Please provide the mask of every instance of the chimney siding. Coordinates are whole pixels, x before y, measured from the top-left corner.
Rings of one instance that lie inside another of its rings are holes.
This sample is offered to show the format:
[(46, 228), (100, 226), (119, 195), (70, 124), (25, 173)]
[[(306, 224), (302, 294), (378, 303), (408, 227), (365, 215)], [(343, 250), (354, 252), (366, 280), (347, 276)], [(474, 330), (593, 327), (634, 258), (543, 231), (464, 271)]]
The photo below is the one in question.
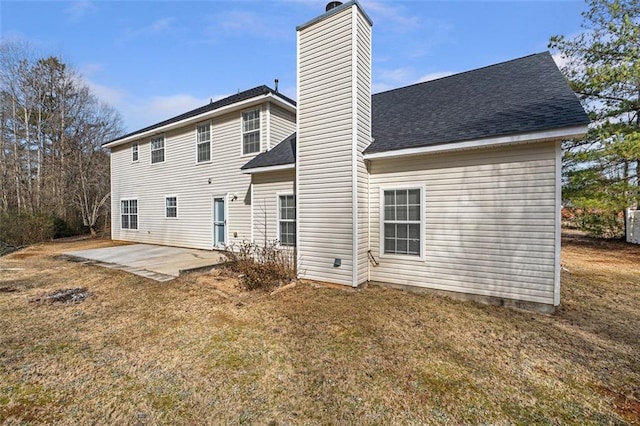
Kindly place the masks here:
[[(362, 155), (371, 138), (371, 25), (356, 2), (350, 2), (335, 9), (298, 29), (297, 187), (298, 265), (300, 275), (305, 278), (353, 286), (360, 284), (367, 280), (368, 220), (368, 175)], [(336, 258), (342, 260), (339, 267), (333, 266)]]

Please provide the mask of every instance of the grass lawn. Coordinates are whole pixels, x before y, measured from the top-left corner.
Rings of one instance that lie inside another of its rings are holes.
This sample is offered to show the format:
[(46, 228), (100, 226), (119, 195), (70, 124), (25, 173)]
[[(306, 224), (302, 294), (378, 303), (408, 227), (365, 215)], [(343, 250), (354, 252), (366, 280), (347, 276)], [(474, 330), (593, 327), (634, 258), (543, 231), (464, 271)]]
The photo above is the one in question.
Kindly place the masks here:
[[(232, 280), (215, 272), (190, 274), (168, 283), (159, 283), (123, 272), (54, 259), (59, 252), (109, 245), (108, 240), (37, 245), (0, 259), (0, 423), (135, 424), (640, 424), (640, 246), (609, 242), (605, 243), (574, 237), (563, 242), (562, 304), (556, 315), (548, 316), (374, 287), (355, 292), (300, 284), (276, 294), (237, 291)], [(55, 289), (86, 286), (92, 294), (82, 303), (56, 304), (29, 301)]]

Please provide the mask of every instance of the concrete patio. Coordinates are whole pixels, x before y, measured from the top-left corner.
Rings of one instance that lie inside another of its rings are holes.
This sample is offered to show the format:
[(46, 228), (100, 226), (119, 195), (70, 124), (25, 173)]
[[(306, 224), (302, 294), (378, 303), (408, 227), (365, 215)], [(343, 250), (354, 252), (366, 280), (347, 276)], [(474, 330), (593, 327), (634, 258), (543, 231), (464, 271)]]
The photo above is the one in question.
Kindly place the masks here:
[(213, 266), (224, 261), (222, 254), (218, 251), (212, 251), (144, 244), (128, 245), (69, 252), (63, 254), (70, 258), (105, 267), (121, 270), (162, 282), (174, 279), (184, 272)]

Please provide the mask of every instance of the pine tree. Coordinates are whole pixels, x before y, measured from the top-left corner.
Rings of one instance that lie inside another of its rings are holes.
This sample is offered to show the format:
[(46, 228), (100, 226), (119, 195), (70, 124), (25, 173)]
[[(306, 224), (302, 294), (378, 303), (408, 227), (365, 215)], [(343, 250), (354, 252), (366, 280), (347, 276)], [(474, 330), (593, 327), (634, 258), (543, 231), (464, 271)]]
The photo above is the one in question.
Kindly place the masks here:
[(623, 229), (618, 218), (624, 209), (638, 205), (639, 197), (640, 143), (640, 0), (588, 0), (588, 10), (583, 13), (583, 32), (571, 39), (556, 35), (550, 39), (549, 47), (558, 51), (566, 62), (562, 69), (574, 90), (580, 97), (593, 122), (585, 139), (566, 142), (563, 164), (563, 199), (577, 208), (590, 213), (583, 217), (587, 230), (602, 236), (621, 235)]

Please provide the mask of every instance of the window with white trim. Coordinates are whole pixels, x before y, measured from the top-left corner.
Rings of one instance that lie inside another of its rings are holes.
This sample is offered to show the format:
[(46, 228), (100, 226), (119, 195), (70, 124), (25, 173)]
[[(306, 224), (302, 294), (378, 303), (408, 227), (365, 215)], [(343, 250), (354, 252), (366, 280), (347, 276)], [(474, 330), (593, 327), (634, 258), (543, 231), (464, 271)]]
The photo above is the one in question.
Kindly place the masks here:
[(165, 210), (166, 218), (177, 218), (177, 197), (175, 196), (170, 196), (165, 198)]
[(139, 159), (139, 148), (138, 143), (133, 143), (131, 147), (132, 159), (133, 162), (137, 162)]
[(422, 214), (421, 193), (421, 189), (396, 189), (396, 190), (383, 190), (383, 230), (384, 234), (383, 243), (383, 254), (396, 254), (420, 256), (422, 244), (421, 220)]
[(197, 124), (197, 163), (206, 162), (211, 161), (211, 127), (210, 123)]
[(151, 138), (151, 163), (157, 163), (165, 161), (165, 144), (164, 135), (162, 135)]
[(243, 129), (243, 146), (242, 151), (243, 155), (248, 154), (255, 153), (260, 151), (260, 109), (255, 109), (255, 110), (244, 112), (242, 113)]
[(296, 216), (295, 195), (280, 195), (278, 198), (279, 202), (278, 203), (279, 212), (278, 217), (278, 239), (281, 245), (295, 247), (296, 243)]
[(138, 207), (137, 200), (133, 199), (129, 199), (127, 200), (121, 200), (121, 229), (138, 229)]

